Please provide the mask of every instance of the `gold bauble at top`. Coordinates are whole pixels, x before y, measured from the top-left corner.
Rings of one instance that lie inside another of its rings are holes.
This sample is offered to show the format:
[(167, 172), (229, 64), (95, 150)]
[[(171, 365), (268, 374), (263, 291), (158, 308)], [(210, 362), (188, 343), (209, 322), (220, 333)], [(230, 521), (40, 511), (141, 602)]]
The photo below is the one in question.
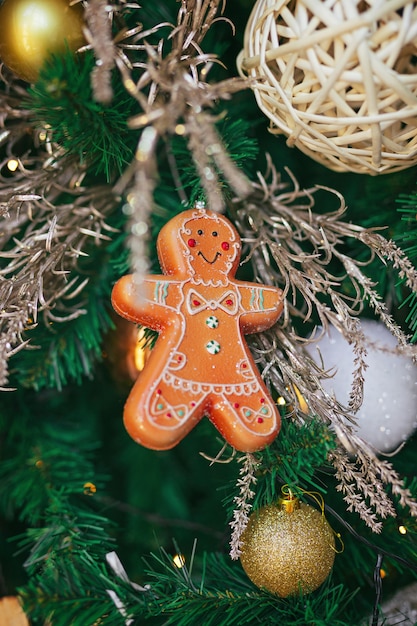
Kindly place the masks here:
[(335, 556), (335, 544), (333, 531), (324, 516), (313, 507), (294, 498), (280, 500), (279, 504), (266, 506), (251, 515), (247, 527), (241, 537), (243, 544), (240, 559), (245, 572), (255, 585), (283, 597), (295, 594), (299, 592), (310, 593), (322, 584), (331, 571)]
[(67, 47), (73, 52), (85, 43), (82, 30), (84, 22), (84, 13), (81, 4), (70, 6), (69, 0), (5, 0), (0, 7), (0, 60), (19, 77), (29, 82), (34, 82), (37, 78), (40, 70), (51, 53), (63, 53)]

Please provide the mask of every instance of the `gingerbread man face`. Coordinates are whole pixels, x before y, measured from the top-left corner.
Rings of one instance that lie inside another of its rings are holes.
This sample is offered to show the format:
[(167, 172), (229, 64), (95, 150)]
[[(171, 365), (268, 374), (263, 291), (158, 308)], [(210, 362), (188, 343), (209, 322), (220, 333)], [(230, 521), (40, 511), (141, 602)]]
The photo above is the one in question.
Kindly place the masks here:
[[(185, 220), (179, 225), (176, 220), (171, 220), (160, 233), (158, 240), (158, 255), (166, 273), (173, 271), (185, 260), (187, 265), (186, 273), (195, 278), (199, 277), (200, 281), (223, 281), (227, 275), (236, 271), (240, 257), (240, 237), (230, 222), (221, 215), (205, 211), (196, 216), (195, 211), (189, 220)], [(173, 239), (178, 243), (178, 235), (182, 244), (172, 248)]]
[(240, 245), (237, 240), (236, 234), (230, 223), (220, 215), (215, 214), (210, 216), (206, 213), (204, 217), (189, 220), (184, 226), (182, 238), (188, 249), (187, 259), (191, 270), (196, 275), (207, 276), (207, 266), (213, 266), (214, 273), (220, 275), (228, 275), (238, 262), (240, 255)]
[(275, 323), (283, 309), (281, 289), (236, 280), (234, 276), (240, 259), (240, 238), (234, 227), (225, 217), (203, 209), (192, 209), (176, 216), (165, 225), (158, 236), (157, 247), (163, 275), (146, 277), (143, 285), (136, 285), (133, 276), (124, 276), (114, 287), (112, 298), (114, 309), (124, 317), (157, 330), (160, 334), (152, 353), (131, 392), (125, 406), (124, 419), (127, 430), (137, 442), (154, 449), (167, 449), (176, 445), (206, 414), (232, 446), (241, 451), (253, 451), (268, 445), (278, 433), (280, 426), (279, 414), (262, 380), (244, 339), (244, 334), (261, 331)]

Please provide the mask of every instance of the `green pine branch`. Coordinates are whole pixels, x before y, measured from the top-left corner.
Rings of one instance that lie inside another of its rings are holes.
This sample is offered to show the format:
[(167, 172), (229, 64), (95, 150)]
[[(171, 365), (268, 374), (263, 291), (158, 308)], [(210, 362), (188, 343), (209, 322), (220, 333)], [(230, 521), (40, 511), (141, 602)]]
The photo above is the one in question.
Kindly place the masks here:
[(318, 477), (318, 473), (330, 468), (327, 460), (329, 452), (336, 447), (336, 438), (320, 420), (309, 420), (300, 426), (290, 418), (283, 418), (281, 434), (266, 449), (255, 455), (259, 461), (257, 486), (254, 504), (255, 508), (276, 502), (278, 498), (282, 496), (281, 488), (285, 483), (296, 493), (301, 489), (323, 491), (323, 483)]
[[(98, 476), (93, 466), (93, 455), (97, 448), (92, 423), (79, 414), (76, 405), (72, 402), (72, 411), (67, 405), (64, 417), (58, 418), (64, 408), (46, 392), (37, 395), (30, 391), (17, 391), (8, 393), (3, 399), (0, 415), (0, 430), (4, 438), (7, 432), (7, 447), (3, 450), (0, 468), (0, 509), (7, 518), (15, 517), (22, 521), (32, 525), (39, 524), (44, 517), (46, 510), (51, 507), (51, 511), (58, 510), (61, 503), (74, 496), (84, 501), (93, 492), (83, 485), (94, 484), (95, 489), (101, 489), (104, 480), (104, 476)], [(65, 404), (68, 399), (68, 395), (59, 398)]]
[(146, 610), (151, 617), (163, 617), (163, 624), (171, 626), (194, 626), (198, 623), (207, 626), (221, 626), (262, 624), (264, 626), (279, 624), (283, 626), (304, 626), (309, 623), (319, 626), (346, 626), (353, 623), (358, 626), (358, 622), (349, 621), (349, 606), (352, 602), (354, 595), (345, 591), (341, 586), (333, 586), (329, 583), (325, 584), (316, 592), (307, 596), (297, 595), (284, 599), (268, 592), (257, 589), (248, 579), (239, 564), (232, 563), (227, 557), (214, 553), (204, 555), (201, 571), (194, 573), (192, 561), (189, 569), (185, 566), (179, 570), (173, 563), (171, 557), (162, 551), (158, 556), (153, 553), (147, 574), (152, 594), (148, 595)]
[(48, 138), (67, 154), (72, 154), (93, 173), (98, 176), (104, 175), (107, 181), (113, 180), (115, 176), (120, 174), (132, 159), (137, 139), (136, 135), (128, 128), (127, 121), (136, 111), (137, 104), (134, 99), (128, 96), (121, 82), (114, 77), (113, 83), (114, 97), (108, 106), (94, 100), (90, 81), (90, 77), (95, 61), (91, 52), (75, 57), (70, 51), (63, 55), (52, 55), (43, 67), (35, 85), (29, 89), (26, 105), (32, 112), (34, 124), (48, 133)]
[[(324, 471), (329, 471), (328, 454), (336, 445), (335, 438), (324, 424), (318, 420), (308, 420), (301, 426), (288, 417), (282, 420), (282, 427), (279, 435), (270, 446), (254, 454), (257, 463), (255, 493), (253, 504), (255, 510), (268, 504), (276, 503), (282, 495), (281, 487), (286, 484), (295, 493), (299, 493), (300, 489), (325, 491), (324, 485), (318, 474)], [(238, 488), (235, 484), (233, 489), (227, 495), (224, 502), (230, 518), (234, 508), (234, 497), (237, 496)]]
[(0, 510), (6, 519), (16, 518), (29, 525), (26, 531), (13, 539), (17, 555), (25, 554), (24, 566), (29, 579), (28, 583), (19, 590), (26, 611), (34, 624), (43, 624), (50, 618), (55, 625), (81, 626), (113, 613), (115, 626), (124, 623), (106, 589), (118, 588), (120, 582), (109, 574), (105, 559), (107, 553), (114, 549), (114, 541), (110, 534), (111, 522), (96, 510), (94, 494), (103, 489), (104, 478), (95, 471), (93, 455), (98, 447), (93, 444), (97, 436), (93, 419), (86, 419), (76, 404), (67, 410), (64, 419), (59, 419), (59, 405), (46, 393), (39, 395), (27, 391), (8, 394), (0, 412), (1, 432), (7, 434), (7, 443), (0, 466)]

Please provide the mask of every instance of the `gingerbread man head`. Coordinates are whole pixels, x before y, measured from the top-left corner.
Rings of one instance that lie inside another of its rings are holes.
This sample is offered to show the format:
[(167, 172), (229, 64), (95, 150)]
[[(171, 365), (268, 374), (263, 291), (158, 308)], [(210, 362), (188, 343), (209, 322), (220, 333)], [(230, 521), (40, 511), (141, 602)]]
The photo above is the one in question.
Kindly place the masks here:
[(234, 275), (240, 260), (241, 241), (238, 233), (229, 221), (220, 214), (204, 209), (195, 208), (182, 213), (168, 222), (161, 231), (158, 238), (158, 254), (166, 274), (175, 273), (181, 268), (180, 273), (185, 273), (196, 282), (207, 284), (211, 282), (222, 283), (230, 275)]

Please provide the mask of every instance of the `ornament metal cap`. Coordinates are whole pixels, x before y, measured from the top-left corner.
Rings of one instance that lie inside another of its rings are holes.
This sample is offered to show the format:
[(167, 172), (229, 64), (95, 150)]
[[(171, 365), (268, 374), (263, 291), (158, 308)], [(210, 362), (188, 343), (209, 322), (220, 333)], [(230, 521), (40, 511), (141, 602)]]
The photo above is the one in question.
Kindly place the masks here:
[(278, 507), (282, 510), (288, 513), (292, 513), (296, 510), (300, 508), (300, 503), (298, 499), (290, 490), (278, 499)]

